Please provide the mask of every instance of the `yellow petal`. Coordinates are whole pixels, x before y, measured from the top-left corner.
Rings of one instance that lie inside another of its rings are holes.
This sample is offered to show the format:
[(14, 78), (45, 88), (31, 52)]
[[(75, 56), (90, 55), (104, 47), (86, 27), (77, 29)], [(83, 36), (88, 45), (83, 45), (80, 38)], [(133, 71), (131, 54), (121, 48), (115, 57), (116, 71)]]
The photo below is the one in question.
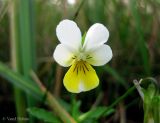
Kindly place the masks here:
[(79, 62), (75, 62), (70, 68), (67, 73), (66, 73), (63, 81), (64, 85), (68, 91), (74, 93), (78, 93), (84, 91), (88, 91), (97, 87), (99, 83), (99, 80), (97, 75), (95, 71), (92, 67), (91, 65), (84, 61), (77, 61)]

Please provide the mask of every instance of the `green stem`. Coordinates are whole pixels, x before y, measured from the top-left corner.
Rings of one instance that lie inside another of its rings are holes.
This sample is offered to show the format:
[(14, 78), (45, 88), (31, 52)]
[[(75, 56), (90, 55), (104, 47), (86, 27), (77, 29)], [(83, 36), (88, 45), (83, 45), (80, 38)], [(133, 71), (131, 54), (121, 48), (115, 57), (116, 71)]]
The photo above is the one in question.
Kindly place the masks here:
[(47, 95), (47, 102), (50, 106), (61, 119), (64, 123), (76, 123), (76, 121), (65, 111), (63, 107), (61, 107), (61, 106), (53, 95), (49, 92), (47, 90), (43, 85), (42, 83), (37, 76), (33, 71), (31, 71), (31, 75), (34, 80), (38, 85), (43, 93)]
[[(40, 90), (37, 86), (33, 86), (31, 82), (29, 82), (31, 81), (25, 78), (21, 75), (15, 72), (14, 72), (7, 67), (2, 63), (0, 61), (0, 75), (6, 79), (14, 85), (18, 87), (24, 91), (29, 94), (33, 97), (38, 98), (40, 100), (42, 100), (43, 97), (46, 93), (46, 89), (43, 85), (39, 85), (39, 87), (42, 89)], [(47, 105), (52, 108), (55, 114), (57, 114), (57, 116), (61, 118), (61, 120), (65, 123), (76, 123), (76, 122), (65, 109), (61, 106), (53, 95), (49, 92), (47, 92)]]
[[(20, 46), (18, 36), (18, 31), (16, 27), (17, 27), (17, 23), (15, 22), (17, 22), (16, 7), (16, 2), (18, 1), (11, 1), (9, 13), (10, 21), (10, 28), (11, 40), (10, 38), (11, 42), (11, 57), (12, 67), (15, 71), (20, 73), (22, 69), (20, 63), (20, 53), (19, 49), (20, 51)], [(17, 115), (17, 117), (26, 117), (26, 113), (25, 109), (26, 109), (25, 99), (23, 95), (25, 94), (19, 89), (20, 88), (14, 87), (14, 91), (15, 103)], [(23, 120), (19, 120), (16, 122), (20, 123), (24, 123), (24, 121)]]
[(104, 113), (112, 109), (119, 103), (129, 95), (137, 88), (134, 86), (130, 88), (126, 91), (128, 92), (126, 92), (112, 103), (111, 105), (107, 107), (103, 114), (104, 115), (106, 114)]
[(131, 94), (129, 93), (131, 93), (136, 89), (135, 86), (132, 87), (127, 90), (127, 92), (126, 92), (112, 103), (108, 108), (111, 109), (109, 108), (114, 108), (114, 106), (115, 106), (129, 95)]
[[(20, 42), (21, 57), (22, 67), (22, 74), (28, 79), (30, 79), (29, 73), (31, 69), (35, 69), (35, 49), (34, 30), (34, 25), (35, 25), (33, 20), (34, 10), (33, 12), (34, 4), (34, 0), (18, 0), (19, 4), (18, 6), (19, 20), (19, 28), (20, 34), (19, 32)], [(35, 99), (29, 96), (30, 95), (25, 95), (27, 96), (27, 103), (28, 107), (31, 107), (35, 105), (36, 103)], [(34, 118), (30, 115), (30, 122), (32, 123), (34, 122)]]
[(73, 17), (73, 19), (74, 21), (77, 17), (80, 11), (86, 0), (82, 0), (78, 8)]
[[(24, 92), (18, 88), (16, 87), (14, 87), (14, 96), (16, 109), (17, 117), (21, 117), (19, 118), (23, 117), (24, 119), (27, 115), (26, 114), (26, 105), (24, 96)], [(16, 121), (19, 123), (25, 123), (25, 121), (21, 120)]]
[(77, 123), (65, 110), (61, 107), (57, 101), (52, 95), (52, 94), (48, 92), (47, 95), (47, 101), (50, 106), (55, 112), (62, 120), (64, 123)]

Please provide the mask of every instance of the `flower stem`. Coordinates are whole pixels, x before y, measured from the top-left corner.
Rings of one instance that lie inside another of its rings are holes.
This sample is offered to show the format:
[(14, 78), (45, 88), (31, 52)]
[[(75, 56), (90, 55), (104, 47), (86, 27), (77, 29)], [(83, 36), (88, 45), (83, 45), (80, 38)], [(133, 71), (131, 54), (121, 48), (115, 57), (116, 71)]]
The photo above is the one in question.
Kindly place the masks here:
[(108, 108), (109, 109), (114, 107), (115, 106), (125, 98), (132, 92), (135, 90), (135, 86), (133, 86), (126, 91), (128, 92), (126, 92), (112, 103)]
[(49, 92), (47, 92), (47, 89), (45, 87), (34, 72), (32, 71), (31, 70), (31, 75), (32, 77), (38, 85), (43, 93), (47, 95), (46, 96), (47, 102), (51, 109), (53, 109), (55, 112), (61, 119), (64, 123), (76, 123), (76, 121), (62, 108), (64, 107), (61, 107), (54, 96)]

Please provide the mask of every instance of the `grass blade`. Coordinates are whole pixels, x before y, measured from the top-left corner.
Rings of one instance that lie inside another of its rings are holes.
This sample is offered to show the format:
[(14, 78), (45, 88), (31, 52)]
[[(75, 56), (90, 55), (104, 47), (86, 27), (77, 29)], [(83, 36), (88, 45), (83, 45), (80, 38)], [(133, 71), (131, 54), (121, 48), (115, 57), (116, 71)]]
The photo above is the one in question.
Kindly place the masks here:
[(139, 36), (139, 43), (138, 41), (139, 46), (139, 50), (141, 54), (143, 63), (144, 70), (146, 75), (150, 75), (151, 70), (150, 69), (149, 57), (147, 49), (146, 44), (144, 37), (144, 34), (141, 26), (141, 22), (140, 17), (138, 11), (136, 7), (137, 7), (136, 4), (136, 0), (131, 0), (130, 3), (131, 8), (131, 12), (133, 16), (134, 20), (135, 18), (136, 29)]
[[(30, 79), (29, 72), (30, 74), (30, 70), (34, 69), (35, 71), (35, 48), (34, 31), (34, 23), (33, 19), (34, 11), (33, 7), (34, 5), (34, 0), (19, 0), (18, 13), (19, 11), (19, 31), (20, 43), (22, 63), (22, 73), (26, 78)], [(27, 95), (27, 103), (30, 108), (36, 104), (36, 101), (31, 97)], [(32, 122), (34, 121), (31, 116), (30, 118), (30, 122)]]
[(27, 93), (34, 96), (34, 97), (38, 99), (42, 99), (43, 94), (38, 87), (39, 86), (34, 86), (32, 83), (34, 82), (30, 80), (25, 78), (25, 77), (22, 76), (18, 73), (11, 70), (4, 64), (0, 62), (0, 75), (6, 79), (11, 83), (16, 86), (22, 90), (23, 90)]
[[(14, 71), (21, 73), (22, 69), (21, 65), (20, 62), (21, 64), (20, 53), (21, 53), (20, 50), (21, 49), (20, 46), (20, 42), (18, 37), (19, 31), (17, 27), (16, 29), (17, 25), (17, 9), (16, 10), (17, 1), (11, 1), (10, 4), (9, 12), (10, 22), (10, 28), (11, 40), (10, 38), (11, 42), (11, 64)], [(13, 87), (14, 89), (14, 96), (16, 109), (17, 115), (17, 117), (26, 117), (26, 105), (25, 100), (26, 100), (24, 96), (24, 92), (15, 86)], [(24, 121), (23, 120), (19, 120), (16, 122), (20, 123), (24, 123)]]

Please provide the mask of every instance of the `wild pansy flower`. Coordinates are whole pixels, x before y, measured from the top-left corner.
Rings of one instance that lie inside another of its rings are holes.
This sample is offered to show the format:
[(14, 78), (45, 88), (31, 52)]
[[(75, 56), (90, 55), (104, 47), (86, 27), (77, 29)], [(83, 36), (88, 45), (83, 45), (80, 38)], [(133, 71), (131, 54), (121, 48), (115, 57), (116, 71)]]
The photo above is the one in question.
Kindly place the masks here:
[(60, 42), (56, 48), (53, 54), (53, 56), (56, 62), (60, 65), (64, 67), (68, 67), (71, 66), (68, 71), (65, 75), (63, 81), (64, 85), (69, 92), (75, 93), (79, 93), (84, 91), (88, 91), (97, 87), (99, 83), (99, 79), (95, 71), (92, 67), (91, 65), (96, 66), (100, 66), (105, 64), (111, 60), (112, 56), (112, 51), (110, 47), (103, 43), (107, 42), (109, 35), (107, 28), (103, 25), (99, 23), (97, 23), (91, 26), (85, 36), (85, 39), (82, 38), (81, 32), (77, 25), (74, 21), (68, 20), (62, 20), (58, 25), (56, 29), (56, 34)]

